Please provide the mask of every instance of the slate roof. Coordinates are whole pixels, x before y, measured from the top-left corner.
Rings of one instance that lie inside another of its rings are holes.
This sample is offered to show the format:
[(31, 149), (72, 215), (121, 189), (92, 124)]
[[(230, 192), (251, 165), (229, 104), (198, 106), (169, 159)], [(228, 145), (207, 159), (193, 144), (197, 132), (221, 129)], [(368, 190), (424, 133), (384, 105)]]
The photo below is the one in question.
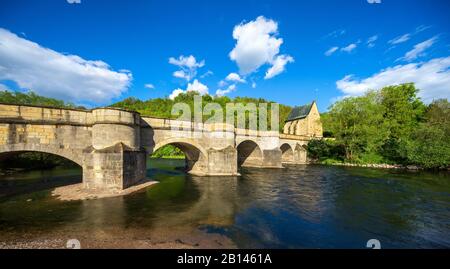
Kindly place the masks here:
[(312, 103), (301, 106), (297, 106), (293, 108), (286, 121), (286, 122), (296, 120), (305, 118), (310, 112), (311, 109), (314, 102), (312, 102)]

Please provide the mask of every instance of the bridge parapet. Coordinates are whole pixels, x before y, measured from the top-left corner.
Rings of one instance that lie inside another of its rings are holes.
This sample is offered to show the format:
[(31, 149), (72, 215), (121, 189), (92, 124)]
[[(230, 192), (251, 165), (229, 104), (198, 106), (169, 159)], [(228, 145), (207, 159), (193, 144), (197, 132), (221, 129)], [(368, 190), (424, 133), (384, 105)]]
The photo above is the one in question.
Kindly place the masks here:
[(37, 123), (56, 124), (79, 125), (92, 125), (93, 120), (91, 111), (85, 110), (68, 109), (22, 105), (0, 104), (0, 121), (3, 123)]
[(139, 113), (106, 108), (92, 109), (93, 124), (92, 129), (92, 144), (95, 149), (101, 149), (113, 146), (118, 143), (122, 143), (134, 150), (140, 150), (141, 146), (140, 137), (140, 117)]

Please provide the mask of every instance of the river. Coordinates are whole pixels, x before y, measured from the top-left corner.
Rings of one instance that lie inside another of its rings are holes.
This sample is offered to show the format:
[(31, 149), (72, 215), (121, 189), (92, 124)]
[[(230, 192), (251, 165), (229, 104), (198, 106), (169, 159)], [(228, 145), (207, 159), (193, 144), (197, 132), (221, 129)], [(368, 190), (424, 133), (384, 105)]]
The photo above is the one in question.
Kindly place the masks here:
[(81, 170), (74, 168), (15, 173), (1, 176), (0, 185), (0, 247), (64, 247), (67, 239), (78, 239), (82, 247), (91, 248), (155, 247), (160, 248), (185, 247), (216, 248), (220, 247), (255, 248), (366, 248), (366, 243), (370, 238), (379, 240), (382, 248), (450, 248), (450, 174), (446, 172), (435, 173), (380, 169), (310, 165), (289, 166), (284, 169), (241, 169), (241, 177), (196, 177), (188, 175), (176, 167), (183, 167), (183, 160), (149, 159), (148, 176), (160, 182), (146, 189), (127, 196), (83, 201), (61, 201), (50, 194), (53, 187), (81, 182)]

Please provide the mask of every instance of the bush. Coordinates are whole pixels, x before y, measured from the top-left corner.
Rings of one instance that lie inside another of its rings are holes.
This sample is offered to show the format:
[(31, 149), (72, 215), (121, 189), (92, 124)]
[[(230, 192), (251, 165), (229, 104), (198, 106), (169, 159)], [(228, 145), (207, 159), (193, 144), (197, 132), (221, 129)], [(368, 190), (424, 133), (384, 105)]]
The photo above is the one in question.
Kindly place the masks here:
[(337, 162), (341, 162), (344, 158), (345, 154), (345, 149), (343, 145), (339, 144), (334, 141), (330, 139), (323, 139), (319, 140), (312, 140), (308, 142), (307, 148), (308, 156), (312, 159), (318, 161), (324, 162), (325, 160), (329, 159), (329, 161)]
[(172, 145), (167, 145), (162, 147), (152, 154), (152, 157), (156, 158), (173, 157), (184, 157), (184, 153), (178, 148)]

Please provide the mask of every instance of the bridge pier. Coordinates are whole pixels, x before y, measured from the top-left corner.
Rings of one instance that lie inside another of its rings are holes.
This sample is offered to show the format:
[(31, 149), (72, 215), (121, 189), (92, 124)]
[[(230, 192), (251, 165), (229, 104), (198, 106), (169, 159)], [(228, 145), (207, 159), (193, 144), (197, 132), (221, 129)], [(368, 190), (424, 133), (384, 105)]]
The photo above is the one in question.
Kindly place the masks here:
[(282, 151), (278, 148), (274, 149), (264, 149), (263, 151), (263, 155), (261, 167), (264, 168), (282, 168)]
[(208, 175), (213, 176), (233, 176), (238, 175), (237, 153), (236, 149), (231, 146), (229, 146), (223, 149), (210, 149), (206, 152), (208, 152)]
[(93, 119), (92, 134), (92, 146), (83, 150), (84, 154), (83, 165), (83, 184), (86, 189), (117, 189), (121, 190), (131, 186), (145, 179), (146, 173), (146, 151), (140, 148), (140, 119), (139, 114), (125, 111), (105, 108), (92, 110)]
[(116, 145), (99, 150), (91, 148), (85, 150), (83, 162), (83, 184), (86, 189), (114, 189), (121, 190), (132, 186), (145, 179), (146, 173), (146, 152), (132, 150), (122, 143), (117, 143)]

